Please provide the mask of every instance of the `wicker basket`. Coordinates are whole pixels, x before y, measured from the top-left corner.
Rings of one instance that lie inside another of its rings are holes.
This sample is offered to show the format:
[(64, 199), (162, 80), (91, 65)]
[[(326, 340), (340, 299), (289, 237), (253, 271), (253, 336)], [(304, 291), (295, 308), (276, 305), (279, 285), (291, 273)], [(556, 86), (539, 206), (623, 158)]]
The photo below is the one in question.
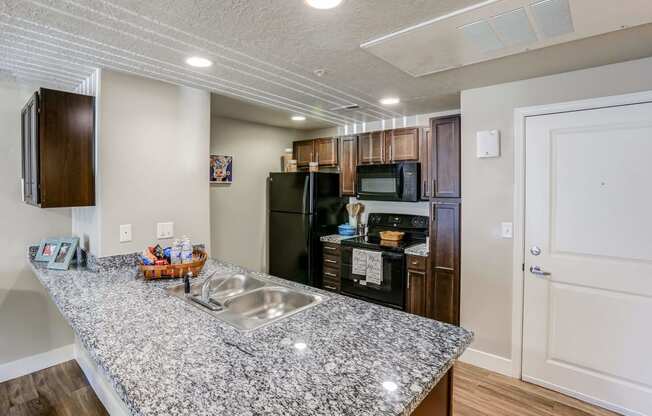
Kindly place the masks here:
[(168, 265), (139, 265), (140, 270), (142, 271), (143, 275), (146, 280), (169, 278), (181, 278), (186, 276), (190, 271), (193, 278), (199, 275), (207, 259), (207, 255), (205, 251), (195, 249), (193, 253), (193, 262), (189, 263)]
[(381, 240), (388, 241), (400, 241), (403, 237), (405, 233), (404, 232), (394, 231), (383, 231), (379, 233), (380, 235)]

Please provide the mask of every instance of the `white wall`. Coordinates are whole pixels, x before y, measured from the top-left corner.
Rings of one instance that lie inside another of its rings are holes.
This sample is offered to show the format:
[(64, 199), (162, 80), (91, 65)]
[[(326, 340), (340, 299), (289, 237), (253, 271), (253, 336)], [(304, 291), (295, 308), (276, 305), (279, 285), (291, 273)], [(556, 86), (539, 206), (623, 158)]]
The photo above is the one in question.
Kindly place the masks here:
[(41, 209), (24, 204), (21, 200), (20, 178), (21, 174), (21, 137), (20, 110), (37, 87), (22, 87), (9, 81), (0, 81), (0, 152), (2, 159), (0, 167), (0, 217), (0, 246), (2, 250), (0, 258), (0, 365), (71, 344), (73, 340), (72, 332), (31, 270), (27, 260), (27, 248), (46, 237), (71, 236), (71, 214), (69, 209)]
[[(513, 113), (515, 108), (635, 92), (652, 89), (652, 58), (639, 60), (511, 83), (464, 91), (461, 95), (462, 119), (462, 218), (461, 325), (476, 332), (473, 349), (511, 359), (512, 303), (512, 241), (501, 239), (499, 235), (501, 222), (511, 221), (513, 216)], [(475, 131), (499, 128), (502, 135), (502, 156), (497, 159), (476, 159), (475, 154)]]
[(291, 147), (292, 142), (301, 136), (296, 130), (275, 127), (224, 118), (213, 117), (211, 125), (211, 154), (233, 156), (233, 183), (212, 185), (210, 193), (212, 256), (218, 259), (234, 263), (256, 271), (266, 271), (268, 266), (267, 257), (267, 179), (269, 172), (277, 172), (281, 170), (281, 157), (285, 149)]
[[(174, 222), (176, 238), (186, 234), (195, 242), (210, 245), (209, 183), (210, 96), (207, 92), (116, 72), (103, 70), (100, 76), (98, 100), (97, 175), (97, 207), (84, 213), (76, 210), (73, 215), (91, 217), (91, 226), (82, 231), (86, 240), (90, 242), (90, 252), (100, 257), (137, 252), (156, 241), (156, 223), (161, 222)], [(119, 243), (119, 229), (122, 224), (132, 224), (132, 243)], [(172, 240), (161, 240), (160, 245), (169, 244)]]

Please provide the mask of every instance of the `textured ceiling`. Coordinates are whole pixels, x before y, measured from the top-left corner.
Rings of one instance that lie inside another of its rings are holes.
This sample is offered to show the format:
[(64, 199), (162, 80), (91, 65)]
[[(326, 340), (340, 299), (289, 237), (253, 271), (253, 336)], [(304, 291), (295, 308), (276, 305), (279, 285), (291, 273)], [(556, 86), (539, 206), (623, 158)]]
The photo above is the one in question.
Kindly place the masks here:
[[(219, 94), (278, 109), (288, 114), (304, 114), (318, 124), (347, 124), (455, 108), (459, 103), (459, 90), (637, 58), (652, 55), (652, 26), (642, 26), (420, 78), (414, 78), (362, 50), (359, 44), (382, 35), (473, 4), (479, 0), (346, 0), (336, 9), (324, 11), (309, 8), (300, 0), (25, 0), (0, 0), (0, 70), (44, 85), (66, 87), (74, 86), (95, 67), (108, 68), (184, 85), (207, 89)], [(215, 66), (205, 69), (192, 69), (183, 63), (189, 55), (200, 55), (213, 59)], [(397, 107), (387, 109), (377, 103), (379, 98), (389, 94), (401, 96), (403, 103)], [(351, 103), (361, 105), (358, 111), (337, 111), (331, 109)], [(312, 73), (317, 67), (327, 70), (321, 79)]]

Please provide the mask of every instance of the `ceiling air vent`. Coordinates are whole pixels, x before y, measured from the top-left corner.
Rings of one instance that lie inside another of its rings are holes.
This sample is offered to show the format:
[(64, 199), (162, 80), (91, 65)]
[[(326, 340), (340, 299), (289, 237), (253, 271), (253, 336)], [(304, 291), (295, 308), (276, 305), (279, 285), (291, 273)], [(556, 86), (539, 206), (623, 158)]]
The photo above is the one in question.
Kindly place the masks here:
[(349, 105), (345, 105), (336, 107), (330, 109), (330, 111), (345, 111), (359, 109), (360, 107), (359, 105), (355, 104), (347, 104)]
[(466, 41), (470, 45), (474, 45), (481, 51), (485, 53), (491, 52), (502, 48), (503, 45), (497, 36), (495, 32), (491, 27), (488, 22), (483, 20), (468, 24), (459, 28), (462, 32)]
[(530, 12), (541, 34), (547, 38), (551, 38), (571, 33), (575, 31), (568, 0), (544, 0), (530, 5)]
[(524, 8), (520, 8), (494, 17), (491, 22), (499, 37), (506, 47), (530, 44), (536, 42), (537, 38)]

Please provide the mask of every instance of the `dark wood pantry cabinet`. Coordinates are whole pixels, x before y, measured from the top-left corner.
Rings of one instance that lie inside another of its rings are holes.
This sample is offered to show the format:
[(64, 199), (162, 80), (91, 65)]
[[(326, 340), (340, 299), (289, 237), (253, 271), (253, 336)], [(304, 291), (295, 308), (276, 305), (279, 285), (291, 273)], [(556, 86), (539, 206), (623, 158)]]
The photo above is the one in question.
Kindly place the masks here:
[(26, 203), (44, 208), (94, 206), (95, 202), (94, 113), (94, 97), (66, 92), (40, 88), (31, 98), (22, 110), (22, 167), (23, 199)]
[(430, 196), (434, 198), (461, 198), (461, 134), (460, 130), (461, 124), (461, 119), (459, 115), (431, 119), (431, 144), (429, 157), (430, 167), (430, 177), (431, 187)]

